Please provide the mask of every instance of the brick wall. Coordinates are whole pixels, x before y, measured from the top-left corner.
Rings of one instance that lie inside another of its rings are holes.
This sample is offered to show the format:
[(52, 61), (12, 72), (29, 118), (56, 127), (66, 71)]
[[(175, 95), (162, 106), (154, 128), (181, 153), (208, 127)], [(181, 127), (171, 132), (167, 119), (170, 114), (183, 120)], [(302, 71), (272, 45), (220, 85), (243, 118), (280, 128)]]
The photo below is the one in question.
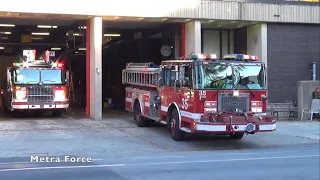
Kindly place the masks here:
[(304, 80), (312, 80), (311, 63), (316, 61), (318, 64), (317, 74), (317, 79), (320, 80), (320, 25), (308, 25), (286, 24), (268, 24), (268, 79), (269, 101), (270, 103), (292, 101), (297, 102), (297, 81)]

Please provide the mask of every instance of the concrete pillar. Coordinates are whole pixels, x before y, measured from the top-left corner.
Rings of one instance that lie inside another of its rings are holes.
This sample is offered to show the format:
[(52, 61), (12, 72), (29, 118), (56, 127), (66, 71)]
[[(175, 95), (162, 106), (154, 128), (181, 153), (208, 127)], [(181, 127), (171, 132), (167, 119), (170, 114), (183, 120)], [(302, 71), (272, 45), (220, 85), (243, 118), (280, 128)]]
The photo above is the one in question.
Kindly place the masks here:
[(191, 53), (196, 54), (200, 54), (201, 52), (201, 23), (199, 20), (195, 20), (186, 23), (182, 25), (181, 38), (182, 50), (182, 54), (183, 56), (187, 56), (191, 54)]
[(102, 120), (102, 35), (103, 37), (102, 30), (102, 17), (93, 17), (87, 20), (86, 39), (86, 117), (96, 120)]
[(259, 60), (264, 62), (266, 65), (267, 67), (267, 51), (267, 24), (265, 23), (261, 23), (263, 24), (257, 24), (252, 26), (248, 26), (247, 29), (247, 54), (251, 55), (255, 55), (259, 57)]

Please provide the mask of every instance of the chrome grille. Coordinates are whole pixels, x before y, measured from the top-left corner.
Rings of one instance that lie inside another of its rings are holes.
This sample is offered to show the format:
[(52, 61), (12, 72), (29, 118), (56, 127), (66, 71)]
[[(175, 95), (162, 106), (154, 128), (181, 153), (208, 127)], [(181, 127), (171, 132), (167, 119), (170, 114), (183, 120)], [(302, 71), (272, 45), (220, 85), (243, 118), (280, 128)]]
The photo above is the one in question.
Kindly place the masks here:
[(28, 88), (28, 102), (33, 103), (49, 103), (53, 102), (53, 89), (52, 87), (40, 86), (31, 86), (29, 87)]
[(241, 94), (237, 97), (233, 97), (233, 95), (229, 93), (220, 93), (219, 96), (218, 107), (218, 111), (229, 112), (234, 112), (236, 108), (242, 110), (243, 112), (247, 112), (249, 111), (250, 101), (250, 94), (246, 93), (239, 93)]

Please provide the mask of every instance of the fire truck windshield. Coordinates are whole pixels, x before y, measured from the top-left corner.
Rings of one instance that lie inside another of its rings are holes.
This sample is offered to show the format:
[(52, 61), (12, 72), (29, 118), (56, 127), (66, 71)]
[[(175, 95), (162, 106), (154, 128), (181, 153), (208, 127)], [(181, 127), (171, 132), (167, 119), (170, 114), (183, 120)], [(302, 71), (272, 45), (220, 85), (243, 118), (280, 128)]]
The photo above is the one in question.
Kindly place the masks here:
[(16, 69), (18, 70), (14, 71), (15, 84), (37, 84), (41, 83), (46, 84), (62, 84), (62, 78), (61, 74), (62, 74), (60, 69), (41, 69), (43, 70), (35, 69)]
[(265, 71), (263, 65), (259, 64), (237, 64), (233, 65), (229, 64), (207, 63), (209, 64), (204, 64), (199, 66), (195, 66), (195, 78), (194, 85), (195, 89), (251, 89), (249, 90), (265, 89)]

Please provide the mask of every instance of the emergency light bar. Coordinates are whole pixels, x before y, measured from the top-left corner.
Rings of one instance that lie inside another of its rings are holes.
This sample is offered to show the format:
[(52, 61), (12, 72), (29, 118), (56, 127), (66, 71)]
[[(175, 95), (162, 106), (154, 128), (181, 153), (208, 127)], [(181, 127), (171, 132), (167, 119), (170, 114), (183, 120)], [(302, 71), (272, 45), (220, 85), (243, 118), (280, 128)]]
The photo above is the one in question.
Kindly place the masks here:
[(215, 60), (217, 59), (217, 55), (215, 54), (209, 54), (211, 55), (203, 54), (196, 54), (198, 55), (192, 54), (194, 55), (190, 55), (192, 56), (188, 58), (182, 57), (176, 59), (181, 60)]
[(21, 67), (25, 68), (32, 67), (42, 67), (46, 66), (44, 67), (58, 68), (62, 68), (63, 66), (63, 64), (61, 63), (56, 63), (58, 62), (49, 64), (47, 63), (42, 63), (38, 64), (32, 63), (24, 62), (22, 63), (13, 63), (13, 66), (16, 67)]
[(258, 60), (258, 56), (247, 55), (243, 54), (228, 54), (224, 56), (223, 59), (226, 60), (244, 61), (256, 61)]

